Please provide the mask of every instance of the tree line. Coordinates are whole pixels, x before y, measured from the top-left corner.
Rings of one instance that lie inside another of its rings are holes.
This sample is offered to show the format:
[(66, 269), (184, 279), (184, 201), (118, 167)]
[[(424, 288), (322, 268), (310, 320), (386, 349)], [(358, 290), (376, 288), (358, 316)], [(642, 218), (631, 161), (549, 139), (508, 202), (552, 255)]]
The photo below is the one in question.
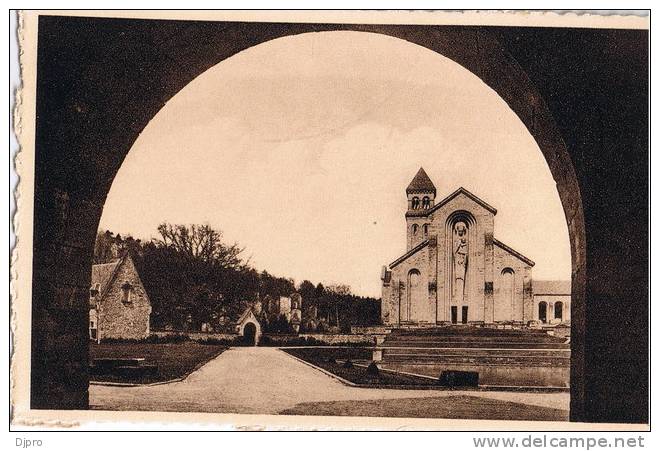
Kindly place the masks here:
[[(274, 276), (265, 271), (257, 271), (244, 256), (245, 250), (236, 243), (230, 244), (224, 242), (222, 232), (204, 224), (187, 225), (162, 223), (157, 227), (158, 237), (147, 241), (106, 231), (97, 234), (94, 252), (94, 264), (110, 262), (127, 252), (131, 255), (152, 304), (151, 327), (155, 329), (170, 328), (177, 330), (200, 330), (203, 324), (211, 324), (225, 318), (237, 318), (255, 299), (272, 300), (298, 292), (302, 298), (302, 317), (301, 332), (349, 331), (351, 325), (374, 325), (380, 323), (380, 300), (373, 298), (354, 295), (346, 284), (326, 286), (305, 279), (298, 284), (291, 278)], [(291, 332), (283, 318), (271, 318), (266, 328), (273, 332)]]

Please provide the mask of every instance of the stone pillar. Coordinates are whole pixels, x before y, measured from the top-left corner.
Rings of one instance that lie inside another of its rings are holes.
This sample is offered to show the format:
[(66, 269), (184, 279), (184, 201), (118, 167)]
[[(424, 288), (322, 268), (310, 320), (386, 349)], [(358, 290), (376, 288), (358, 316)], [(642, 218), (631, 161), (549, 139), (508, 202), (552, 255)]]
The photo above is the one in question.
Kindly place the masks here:
[(47, 200), (35, 198), (35, 225), (35, 236), (46, 236), (44, 240), (35, 240), (33, 255), (33, 276), (31, 360), (31, 409), (88, 409), (88, 362), (89, 292), (94, 241), (101, 209), (92, 202), (72, 198), (65, 192), (54, 190), (55, 194)]
[(547, 319), (548, 324), (550, 324), (554, 323), (555, 318), (554, 311), (554, 302), (548, 302), (548, 306)]
[(523, 286), (522, 317), (522, 321), (525, 323), (534, 319), (533, 292), (532, 280), (531, 275), (531, 267), (525, 267), (523, 277)]
[(428, 304), (430, 307), (432, 316), (431, 319), (435, 318), (436, 323), (438, 318), (437, 291), (438, 264), (437, 239), (435, 235), (429, 239), (428, 251)]
[(436, 298), (436, 324), (446, 324), (448, 320), (448, 314), (449, 306), (447, 280), (448, 268), (446, 239), (446, 230), (444, 226), (436, 228), (437, 233), (436, 238)]

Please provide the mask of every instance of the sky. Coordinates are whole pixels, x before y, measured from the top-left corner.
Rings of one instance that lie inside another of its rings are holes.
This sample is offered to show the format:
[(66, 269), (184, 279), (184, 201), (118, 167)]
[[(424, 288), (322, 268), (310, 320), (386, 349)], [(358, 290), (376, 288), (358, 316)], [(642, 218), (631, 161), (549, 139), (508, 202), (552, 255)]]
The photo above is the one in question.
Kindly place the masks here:
[(99, 228), (144, 239), (155, 237), (158, 223), (207, 223), (223, 232), (226, 241), (240, 243), (253, 266), (276, 275), (326, 284), (339, 283), (350, 285), (354, 293), (380, 297), (380, 268), (405, 253), (405, 188), (421, 166), (435, 183), (439, 200), (462, 186), (496, 208), (495, 237), (535, 261), (533, 279), (570, 279), (571, 263), (567, 224), (553, 178), (537, 144), (517, 116), (495, 92), (462, 66), (432, 51), (396, 38), (363, 32), (337, 31), (304, 34), (277, 39), (245, 50), (207, 70), (172, 98), (145, 128), (129, 152), (111, 187)]

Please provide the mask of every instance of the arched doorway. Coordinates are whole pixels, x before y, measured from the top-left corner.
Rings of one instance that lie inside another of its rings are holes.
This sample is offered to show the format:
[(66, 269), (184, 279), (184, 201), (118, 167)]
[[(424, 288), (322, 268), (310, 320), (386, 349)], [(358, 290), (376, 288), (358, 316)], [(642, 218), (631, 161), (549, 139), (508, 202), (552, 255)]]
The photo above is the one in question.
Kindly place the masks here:
[[(87, 383), (85, 368), (88, 312), (84, 307), (88, 300), (89, 276), (85, 270), (90, 266), (94, 236), (110, 185), (130, 147), (145, 126), (171, 97), (208, 68), (242, 50), (274, 38), (308, 32), (339, 30), (357, 30), (394, 36), (428, 48), (457, 62), (477, 75), (506, 101), (534, 136), (555, 178), (566, 216), (570, 235), (573, 269), (573, 311), (583, 315), (586, 273), (584, 217), (577, 178), (568, 152), (553, 118), (539, 93), (521, 67), (498, 42), (496, 35), (477, 28), (365, 25), (303, 24), (270, 24), (265, 30), (263, 24), (240, 24), (210, 23), (198, 28), (174, 22), (166, 38), (153, 40), (160, 43), (141, 52), (130, 51), (150, 32), (147, 21), (143, 30), (127, 29), (121, 40), (99, 42), (92, 53), (100, 56), (94, 65), (88, 65), (86, 60), (71, 58), (79, 67), (66, 69), (77, 77), (66, 96), (49, 96), (46, 89), (42, 96), (46, 101), (39, 112), (54, 119), (37, 124), (37, 148), (49, 153), (37, 169), (38, 184), (35, 192), (34, 235), (32, 359), (32, 399), (34, 408), (87, 408)], [(584, 323), (573, 322), (577, 334), (572, 342), (578, 364), (573, 366), (572, 386), (579, 385), (584, 378)], [(71, 332), (80, 344), (66, 353), (51, 347), (63, 329)], [(584, 390), (578, 386), (574, 391), (577, 409), (582, 409)], [(42, 20), (39, 25), (59, 30), (63, 26), (60, 18), (49, 22)], [(58, 86), (43, 75), (43, 64), (39, 76), (42, 87)], [(150, 70), (126, 71), (126, 64), (134, 64), (137, 69), (146, 61)], [(186, 46), (188, 42), (205, 43), (193, 53)], [(94, 29), (94, 19), (81, 19), (87, 28)], [(57, 47), (43, 49), (44, 54), (63, 51)], [(52, 373), (65, 375), (51, 384)], [(93, 112), (95, 120), (90, 120), (87, 112)], [(146, 95), (144, 86), (151, 86)], [(55, 261), (58, 271), (52, 270)]]
[(245, 345), (252, 346), (257, 346), (257, 328), (255, 324), (251, 322), (245, 324), (243, 331), (243, 340)]
[(538, 320), (542, 323), (546, 323), (547, 321), (547, 304), (545, 301), (541, 301), (538, 305)]
[(559, 322), (563, 322), (563, 303), (560, 301), (554, 303), (554, 318), (555, 320), (559, 320)]

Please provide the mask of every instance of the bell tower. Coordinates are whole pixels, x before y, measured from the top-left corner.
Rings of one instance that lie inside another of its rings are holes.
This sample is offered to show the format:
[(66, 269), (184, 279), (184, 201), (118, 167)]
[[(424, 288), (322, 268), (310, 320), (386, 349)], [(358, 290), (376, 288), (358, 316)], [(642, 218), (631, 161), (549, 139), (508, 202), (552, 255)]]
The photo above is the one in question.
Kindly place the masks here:
[(406, 189), (407, 201), (408, 206), (406, 214), (407, 232), (407, 250), (411, 249), (421, 242), (428, 238), (428, 223), (426, 215), (427, 211), (434, 206), (436, 194), (436, 188), (424, 169), (421, 167)]
[(436, 194), (436, 188), (431, 180), (423, 168), (420, 168), (416, 175), (406, 189), (406, 191), (408, 202), (408, 211), (421, 210), (425, 210), (433, 207)]

